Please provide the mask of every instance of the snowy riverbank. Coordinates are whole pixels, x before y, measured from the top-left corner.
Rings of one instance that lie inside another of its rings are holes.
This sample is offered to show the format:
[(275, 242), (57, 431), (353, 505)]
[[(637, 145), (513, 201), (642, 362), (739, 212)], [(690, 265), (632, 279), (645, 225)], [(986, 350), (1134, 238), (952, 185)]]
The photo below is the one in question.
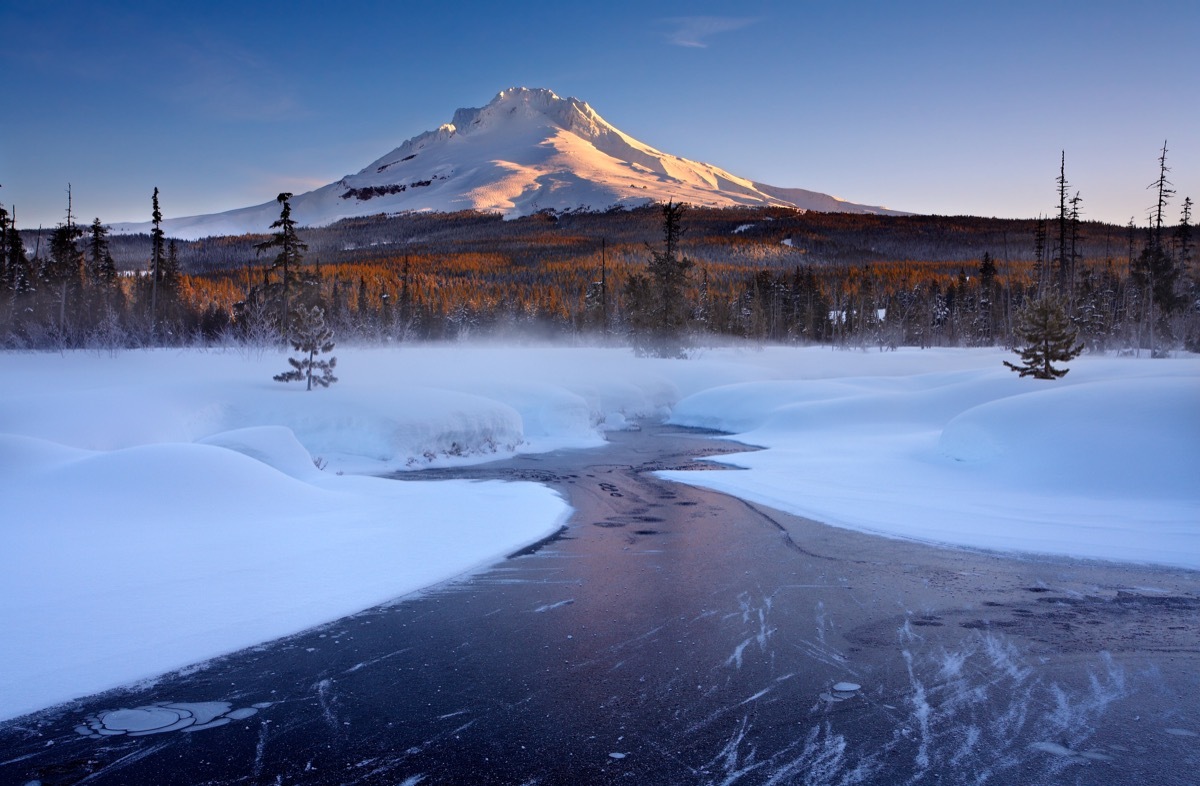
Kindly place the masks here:
[(912, 350), (879, 354), (824, 349), (710, 350), (689, 361), (636, 359), (627, 350), (429, 346), (390, 350), (338, 349), (340, 383), (316, 393), (270, 381), (286, 365), (282, 355), (167, 350), (118, 353), (0, 354), (0, 490), (7, 509), (0, 530), (0, 719), (155, 674), (341, 617), (488, 563), (553, 531), (569, 511), (557, 494), (535, 484), (396, 483), (363, 474), (488, 460), (522, 452), (591, 447), (635, 417), (672, 417), (678, 422), (726, 430), (767, 450), (730, 459), (751, 472), (671, 474), (831, 523), (901, 537), (992, 548), (1200, 567), (1200, 493), (1192, 479), (1200, 457), (1200, 359), (1080, 358), (1060, 383), (1024, 381), (1001, 367), (999, 350)]
[(1142, 361), (1120, 358), (1081, 358), (1063, 380), (1048, 382), (1021, 379), (995, 362), (972, 367), (971, 357), (988, 358), (992, 353), (946, 354), (946, 370), (923, 374), (831, 376), (820, 379), (748, 383), (711, 389), (682, 400), (674, 411), (673, 422), (734, 432), (736, 440), (768, 449), (722, 457), (722, 461), (751, 471), (726, 473), (663, 473), (666, 477), (707, 487), (830, 524), (887, 536), (986, 549), (1200, 568), (1200, 381), (1200, 365), (1194, 360)]

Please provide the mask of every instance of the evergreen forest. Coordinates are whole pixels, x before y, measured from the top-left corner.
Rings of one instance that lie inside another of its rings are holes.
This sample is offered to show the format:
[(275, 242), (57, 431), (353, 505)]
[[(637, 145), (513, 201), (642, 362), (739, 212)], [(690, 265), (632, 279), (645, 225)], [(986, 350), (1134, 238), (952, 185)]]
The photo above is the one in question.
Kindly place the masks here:
[(339, 343), (385, 343), (506, 337), (628, 344), (642, 352), (674, 355), (731, 338), (887, 350), (903, 346), (1015, 346), (1023, 309), (1048, 295), (1060, 302), (1086, 351), (1162, 354), (1179, 349), (1200, 352), (1200, 276), (1193, 248), (1191, 198), (1173, 205), (1164, 145), (1147, 218), (1120, 226), (1084, 220), (1081, 200), (1059, 168), (1055, 207), (1043, 218), (1022, 220), (953, 216), (887, 216), (807, 212), (781, 208), (708, 209), (669, 204), (597, 212), (541, 213), (512, 220), (481, 213), (383, 215), (342, 221), (324, 228), (296, 227), (281, 193), (281, 219), (257, 235), (179, 241), (164, 234), (158, 192), (151, 199), (152, 231), (138, 235), (114, 235), (99, 218), (84, 224), (70, 210), (54, 229), (19, 228), (14, 209), (0, 205), (0, 347), (25, 350), (98, 349), (194, 345), (285, 345), (290, 314), (318, 307)]

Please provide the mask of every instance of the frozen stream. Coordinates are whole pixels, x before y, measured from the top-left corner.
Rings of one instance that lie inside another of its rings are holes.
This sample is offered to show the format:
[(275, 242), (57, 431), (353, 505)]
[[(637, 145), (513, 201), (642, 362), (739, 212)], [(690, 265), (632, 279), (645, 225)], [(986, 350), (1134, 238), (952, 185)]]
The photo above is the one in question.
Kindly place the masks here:
[(734, 448), (675, 427), (653, 426), (644, 431), (613, 433), (608, 448), (533, 456), (461, 471), (415, 473), (407, 477), (498, 477), (544, 481), (566, 494), (577, 513), (562, 536), (475, 575), (314, 630), (136, 686), (0, 725), (0, 784), (92, 784), (851, 784), (856, 783), (1191, 784), (1200, 763), (1200, 574), (1057, 560), (1012, 559), (883, 539), (827, 527), (655, 477), (653, 469), (704, 468), (691, 458)]

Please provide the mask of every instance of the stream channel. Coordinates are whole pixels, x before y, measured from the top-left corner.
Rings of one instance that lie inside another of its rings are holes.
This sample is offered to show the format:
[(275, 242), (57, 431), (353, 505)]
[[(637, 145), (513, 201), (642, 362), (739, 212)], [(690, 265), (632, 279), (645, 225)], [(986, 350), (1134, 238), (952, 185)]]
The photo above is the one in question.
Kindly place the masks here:
[(745, 448), (700, 432), (648, 423), (643, 430), (611, 433), (606, 448), (526, 456), (465, 469), (405, 473), (402, 479), (496, 478), (545, 482), (567, 497), (576, 512), (559, 535), (470, 575), (308, 631), (161, 677), (0, 724), (0, 784), (357, 784), (399, 786), (458, 784), (1196, 784), (1200, 774), (1200, 573), (940, 548), (837, 529), (654, 476), (657, 469), (732, 471), (697, 459)]

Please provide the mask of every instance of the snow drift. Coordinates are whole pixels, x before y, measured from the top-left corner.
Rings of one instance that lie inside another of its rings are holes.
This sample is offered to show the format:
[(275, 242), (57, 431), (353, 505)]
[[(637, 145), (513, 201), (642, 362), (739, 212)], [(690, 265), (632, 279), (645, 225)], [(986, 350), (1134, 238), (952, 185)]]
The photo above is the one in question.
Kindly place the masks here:
[[(999, 366), (1002, 353), (992, 350), (969, 353), (942, 351), (922, 354), (961, 368), (902, 375), (859, 376), (861, 363), (846, 363), (855, 375), (839, 379), (752, 382), (709, 389), (683, 399), (674, 410), (673, 422), (734, 432), (735, 439), (767, 449), (719, 459), (750, 471), (730, 473), (663, 473), (665, 477), (712, 488), (834, 525), (888, 536), (978, 548), (1149, 563), (1200, 569), (1200, 490), (1193, 477), (1200, 461), (1200, 365), (1195, 359), (1160, 363), (1106, 358), (1080, 358), (1069, 376), (1057, 382), (1022, 380)], [(968, 368), (986, 357), (990, 364)]]

